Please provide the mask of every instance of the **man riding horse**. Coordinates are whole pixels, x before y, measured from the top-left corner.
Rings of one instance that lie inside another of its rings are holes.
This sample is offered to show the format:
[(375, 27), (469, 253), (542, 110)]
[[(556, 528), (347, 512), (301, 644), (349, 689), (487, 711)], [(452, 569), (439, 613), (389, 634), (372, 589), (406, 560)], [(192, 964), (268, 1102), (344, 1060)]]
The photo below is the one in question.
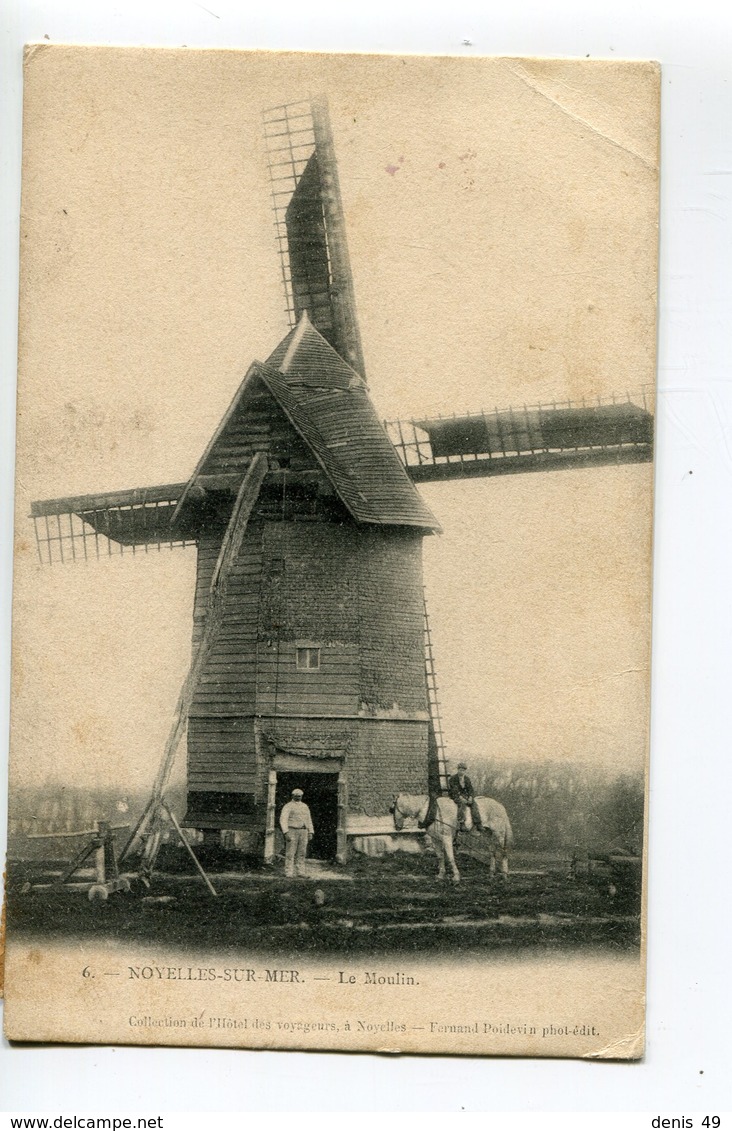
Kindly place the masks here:
[[(449, 867), (451, 880), (455, 883), (460, 883), (460, 874), (455, 855), (455, 839), (458, 828), (458, 803), (450, 796), (397, 794), (391, 808), (395, 829), (402, 832), (408, 819), (416, 819), (421, 827), (426, 827), (427, 841), (434, 850), (438, 861), (438, 879), (445, 879)], [(499, 862), (501, 876), (505, 882), (508, 875), (508, 853), (513, 839), (510, 821), (503, 804), (487, 796), (473, 799), (479, 809), (481, 818), (481, 848), (490, 854), (489, 863), (491, 875), (496, 873)], [(430, 808), (434, 813), (434, 817), (430, 817)]]
[[(448, 778), (448, 796), (455, 802), (458, 812), (458, 830), (464, 830), (467, 826), (467, 812), (469, 808), (472, 819), (472, 827), (479, 832), (483, 830), (483, 825), (471, 781), (467, 774), (467, 763), (460, 761), (457, 766), (457, 772)], [(426, 828), (434, 822), (436, 815), (437, 796), (431, 793), (428, 809), (424, 820), (419, 822), (421, 828)]]
[(448, 778), (448, 795), (456, 804), (458, 808), (458, 829), (465, 829), (467, 825), (467, 810), (470, 809), (473, 828), (477, 831), (482, 831), (482, 822), (471, 781), (467, 774), (467, 766), (465, 762), (459, 762), (457, 768), (457, 773)]

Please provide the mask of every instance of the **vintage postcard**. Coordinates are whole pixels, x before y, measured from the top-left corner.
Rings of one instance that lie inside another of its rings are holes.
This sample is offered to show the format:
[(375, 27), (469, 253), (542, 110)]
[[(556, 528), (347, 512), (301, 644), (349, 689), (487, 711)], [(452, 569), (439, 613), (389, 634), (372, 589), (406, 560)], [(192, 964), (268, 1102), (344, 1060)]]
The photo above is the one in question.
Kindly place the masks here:
[(659, 68), (648, 62), (329, 55), (37, 45), (26, 50), (9, 857), (6, 1034), (14, 1040), (636, 1058), (644, 1052), (644, 839), (649, 706), (651, 546), (658, 190)]

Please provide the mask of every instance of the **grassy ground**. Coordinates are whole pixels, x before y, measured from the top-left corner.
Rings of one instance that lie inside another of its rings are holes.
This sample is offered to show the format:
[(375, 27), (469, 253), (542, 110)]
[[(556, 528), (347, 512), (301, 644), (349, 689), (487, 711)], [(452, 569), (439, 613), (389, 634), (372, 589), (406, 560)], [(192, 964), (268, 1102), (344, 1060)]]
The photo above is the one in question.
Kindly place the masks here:
[(63, 865), (15, 862), (9, 865), (8, 918), (12, 935), (118, 940), (127, 943), (155, 943), (194, 949), (286, 955), (403, 953), (418, 954), (506, 952), (536, 946), (555, 952), (583, 946), (628, 952), (640, 944), (639, 892), (633, 887), (612, 892), (605, 877), (582, 874), (571, 879), (566, 859), (515, 854), (511, 864), (516, 870), (506, 881), (491, 877), (482, 862), (460, 855), (463, 882), (457, 887), (435, 881), (436, 863), (432, 856), (377, 858), (355, 857), (345, 870), (314, 865), (311, 877), (285, 880), (280, 867), (253, 866), (234, 853), (204, 859), (219, 896), (214, 899), (181, 853), (172, 853), (160, 863), (149, 890), (136, 881), (130, 894), (115, 893), (104, 903), (89, 903), (84, 886), (61, 888), (53, 885)]

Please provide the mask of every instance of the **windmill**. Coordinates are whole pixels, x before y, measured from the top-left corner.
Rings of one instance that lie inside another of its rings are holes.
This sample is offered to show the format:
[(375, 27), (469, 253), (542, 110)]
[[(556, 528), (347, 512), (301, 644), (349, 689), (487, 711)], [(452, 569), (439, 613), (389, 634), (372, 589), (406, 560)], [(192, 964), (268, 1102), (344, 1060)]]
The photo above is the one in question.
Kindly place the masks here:
[(187, 811), (181, 824), (210, 834), (235, 829), (268, 859), (275, 853), (275, 813), (294, 785), (305, 786), (317, 822), (316, 854), (346, 859), (350, 815), (383, 816), (395, 792), (443, 788), (446, 775), (433, 652), (422, 582), (421, 541), (440, 527), (418, 492), (417, 483), (646, 461), (652, 456), (652, 416), (646, 404), (624, 399), (478, 411), (458, 417), (380, 422), (366, 385), (332, 134), (324, 102), (284, 104), (264, 112), (264, 122), (278, 251), (291, 330), (264, 362), (253, 362), (193, 473), (187, 482), (33, 503), (38, 555), (42, 563), (195, 544), (197, 551), (192, 663), (180, 694), (149, 804), (126, 848), (155, 856), (166, 791), (178, 749), (187, 733)]

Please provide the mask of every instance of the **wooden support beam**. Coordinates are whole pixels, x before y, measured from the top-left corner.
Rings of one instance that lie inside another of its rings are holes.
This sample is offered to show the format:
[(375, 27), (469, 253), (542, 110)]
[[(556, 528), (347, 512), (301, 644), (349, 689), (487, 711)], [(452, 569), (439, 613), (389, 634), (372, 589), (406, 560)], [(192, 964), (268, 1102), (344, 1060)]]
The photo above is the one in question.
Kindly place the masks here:
[(414, 483), (423, 483), (527, 473), (644, 463), (653, 460), (653, 448), (651, 444), (629, 445), (619, 447), (598, 447), (589, 449), (538, 452), (504, 456), (482, 457), (469, 462), (437, 463), (407, 466), (405, 470)]
[[(160, 812), (163, 795), (171, 775), (178, 749), (186, 727), (187, 717), (200, 676), (220, 631), (231, 569), (240, 550), (251, 513), (258, 497), (268, 468), (267, 456), (258, 452), (252, 460), (240, 488), (223, 540), (211, 583), (209, 600), (204, 629), (179, 695), (167, 741), (155, 781), (151, 798), (121, 855), (120, 860), (127, 859), (154, 828)], [(152, 865), (146, 852), (146, 866)], [(150, 845), (159, 839), (152, 837)]]
[(241, 477), (239, 473), (220, 473), (222, 474), (199, 475), (190, 491), (192, 495), (198, 488), (204, 491), (228, 491), (235, 493), (239, 488), (241, 484)]
[(162, 807), (172, 822), (180, 840), (195, 864), (196, 868), (202, 877), (211, 895), (217, 898), (217, 893), (194, 852), (172, 810), (168, 807), (166, 803), (162, 801)]
[(215, 608), (218, 615), (221, 610), (218, 606), (223, 600), (228, 582), (231, 568), (240, 551), (250, 515), (258, 497), (268, 468), (268, 461), (265, 453), (257, 453), (253, 458), (242, 483), (223, 539), (217, 562), (213, 572), (210, 589), (210, 607), (208, 615), (206, 632), (208, 632), (208, 622)]
[(158, 502), (172, 503), (182, 495), (186, 484), (176, 483), (172, 484), (92, 495), (74, 496), (36, 501), (31, 504), (31, 516), (36, 517), (71, 513), (82, 515), (98, 510), (105, 511), (121, 507), (136, 506)]

